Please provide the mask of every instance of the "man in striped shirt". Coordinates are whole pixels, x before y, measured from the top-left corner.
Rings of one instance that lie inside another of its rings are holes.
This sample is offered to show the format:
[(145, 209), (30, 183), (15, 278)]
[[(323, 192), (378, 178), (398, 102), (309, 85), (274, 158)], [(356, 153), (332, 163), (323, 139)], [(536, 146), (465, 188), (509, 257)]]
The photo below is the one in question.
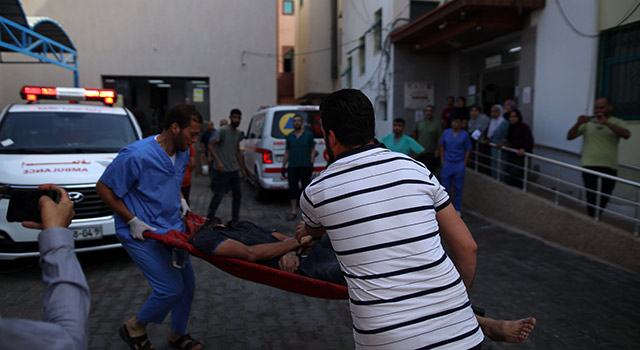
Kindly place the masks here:
[[(328, 153), (335, 161), (307, 187), (301, 197), (300, 204), (305, 224), (297, 227), (297, 238), (307, 235), (318, 237), (328, 234), (348, 284), (355, 342), (358, 349), (466, 349), (479, 348), (484, 337), (471, 309), (465, 286), (470, 287), (475, 271), (477, 247), (466, 226), (456, 213), (445, 190), (427, 168), (407, 156), (387, 150), (373, 143), (375, 123), (373, 107), (367, 97), (358, 90), (346, 89), (331, 94), (321, 105), (322, 123)], [(449, 259), (440, 242), (441, 236), (450, 244), (452, 257), (456, 265)]]

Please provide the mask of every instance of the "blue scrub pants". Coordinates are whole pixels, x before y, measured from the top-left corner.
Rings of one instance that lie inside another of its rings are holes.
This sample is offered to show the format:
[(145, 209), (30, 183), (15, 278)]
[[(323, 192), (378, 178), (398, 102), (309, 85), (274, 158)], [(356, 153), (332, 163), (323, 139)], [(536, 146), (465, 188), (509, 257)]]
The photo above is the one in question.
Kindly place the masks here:
[[(446, 161), (442, 168), (441, 175), (441, 183), (445, 188), (449, 195), (449, 196), (453, 198), (453, 205), (455, 209), (459, 211), (461, 206), (462, 195), (465, 178), (465, 166), (464, 161), (460, 161), (454, 162)], [(454, 191), (454, 196), (451, 192), (452, 188)]]
[[(170, 310), (172, 315), (172, 330), (174, 334), (185, 334), (195, 288), (195, 278), (190, 259), (184, 268), (180, 269), (173, 266), (171, 248), (157, 241), (150, 239), (143, 241), (138, 241), (131, 238), (127, 229), (126, 232), (117, 232), (117, 236), (125, 249), (134, 262), (142, 272), (151, 286), (153, 291), (137, 314), (138, 320), (144, 324), (152, 322), (161, 324)], [(180, 252), (178, 260), (180, 264), (186, 256), (185, 252)]]

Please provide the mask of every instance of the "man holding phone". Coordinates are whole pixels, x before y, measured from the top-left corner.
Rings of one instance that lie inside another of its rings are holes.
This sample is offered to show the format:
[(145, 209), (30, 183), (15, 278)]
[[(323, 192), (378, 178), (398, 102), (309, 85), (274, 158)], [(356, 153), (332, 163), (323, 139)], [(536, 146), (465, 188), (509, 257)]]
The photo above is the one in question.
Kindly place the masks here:
[(173, 229), (184, 231), (184, 225), (181, 219), (188, 207), (180, 191), (189, 157), (189, 146), (197, 140), (203, 116), (191, 105), (179, 104), (167, 112), (163, 133), (136, 142), (124, 148), (106, 169), (96, 186), (96, 191), (109, 207), (115, 212), (116, 234), (125, 249), (149, 282), (153, 291), (138, 313), (121, 326), (119, 334), (131, 349), (149, 349), (153, 348), (147, 337), (146, 326), (149, 322), (162, 323), (170, 310), (172, 314), (172, 333), (169, 344), (177, 348), (200, 349), (200, 343), (190, 337), (186, 332), (195, 286), (195, 277), (191, 263), (184, 252), (177, 253), (186, 263), (181, 269), (173, 264), (172, 249), (154, 240), (144, 240), (143, 231), (155, 231), (162, 234)]
[[(581, 167), (617, 177), (618, 157), (618, 147), (620, 138), (628, 139), (631, 134), (624, 120), (615, 117), (610, 114), (613, 108), (609, 98), (603, 97), (596, 100), (594, 106), (594, 116), (588, 116), (582, 115), (578, 117), (576, 122), (567, 133), (567, 140), (572, 140), (583, 135), (583, 148), (581, 160)], [(604, 209), (615, 186), (615, 181), (607, 178), (602, 179), (600, 204), (596, 203), (598, 184), (598, 176), (582, 172), (583, 180), (586, 190), (586, 198), (588, 203), (587, 210), (588, 215), (595, 217), (596, 210), (599, 206), (600, 213)]]
[(90, 300), (90, 291), (81, 267), (74, 252), (74, 243), (71, 232), (66, 228), (71, 222), (74, 215), (73, 206), (65, 190), (55, 185), (48, 184), (39, 186), (40, 191), (58, 191), (60, 200), (58, 204), (43, 192), (41, 197), (33, 197), (41, 213), (39, 222), (25, 221), (21, 224), (25, 227), (42, 230), (38, 237), (43, 280), (46, 285), (43, 302), (44, 310), (43, 321), (0, 318), (0, 349), (87, 349), (88, 345)]

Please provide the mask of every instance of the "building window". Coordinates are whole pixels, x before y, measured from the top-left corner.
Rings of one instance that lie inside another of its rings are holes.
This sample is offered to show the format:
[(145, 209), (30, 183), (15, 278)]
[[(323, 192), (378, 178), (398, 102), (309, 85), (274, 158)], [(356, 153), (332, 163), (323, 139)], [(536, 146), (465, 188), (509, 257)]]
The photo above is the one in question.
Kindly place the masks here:
[(366, 54), (365, 47), (365, 36), (360, 37), (360, 44), (358, 48), (359, 64), (359, 71), (360, 75), (364, 74), (365, 72), (366, 59), (365, 54)]
[(613, 106), (612, 115), (627, 120), (640, 120), (640, 103), (637, 102), (640, 95), (640, 21), (631, 24), (603, 31), (600, 36), (598, 66), (598, 79), (596, 97), (608, 97)]
[(376, 10), (374, 17), (375, 21), (373, 26), (374, 38), (374, 51), (375, 53), (379, 52), (382, 48), (382, 8), (380, 8), (377, 12)]
[(283, 14), (288, 15), (292, 15), (294, 11), (294, 0), (283, 0)]
[(440, 1), (434, 1), (414, 0), (410, 0), (410, 21), (414, 21), (422, 16), (438, 7), (440, 5)]
[(349, 56), (347, 59), (347, 67), (343, 72), (340, 77), (345, 77), (346, 83), (346, 88), (352, 88), (352, 77), (351, 72), (352, 74), (352, 57)]
[(291, 49), (284, 54), (283, 61), (283, 72), (288, 73), (294, 72), (293, 71), (293, 67), (294, 51), (295, 50)]

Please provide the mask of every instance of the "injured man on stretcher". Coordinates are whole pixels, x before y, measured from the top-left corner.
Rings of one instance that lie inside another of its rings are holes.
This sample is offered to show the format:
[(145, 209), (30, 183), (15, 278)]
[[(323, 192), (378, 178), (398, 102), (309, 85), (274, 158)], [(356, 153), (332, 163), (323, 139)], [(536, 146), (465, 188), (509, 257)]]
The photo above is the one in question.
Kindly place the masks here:
[[(318, 240), (314, 240), (309, 236), (305, 236), (301, 242), (294, 238), (283, 234), (271, 229), (265, 228), (248, 221), (238, 221), (230, 227), (225, 226), (219, 218), (209, 219), (191, 234), (189, 241), (194, 247), (204, 254), (242, 259), (285, 271), (292, 272), (316, 279), (342, 285), (347, 285), (327, 234)], [(523, 343), (532, 331), (536, 322), (535, 318), (531, 317), (518, 320), (498, 320), (476, 315), (484, 334), (494, 341), (517, 343)]]

